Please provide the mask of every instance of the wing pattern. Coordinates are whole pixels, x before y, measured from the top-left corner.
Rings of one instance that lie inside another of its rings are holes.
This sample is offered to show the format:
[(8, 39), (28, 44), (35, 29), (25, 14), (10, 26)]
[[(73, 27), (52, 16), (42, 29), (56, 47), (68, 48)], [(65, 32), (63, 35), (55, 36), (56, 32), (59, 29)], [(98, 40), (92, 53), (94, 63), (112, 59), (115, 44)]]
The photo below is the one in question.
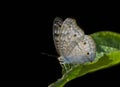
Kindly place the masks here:
[(60, 56), (59, 60), (61, 60), (65, 63), (82, 63), (92, 61), (94, 60), (95, 56), (96, 49), (94, 40), (89, 36), (84, 34), (83, 30), (78, 26), (77, 25), (76, 21), (74, 19), (70, 18), (65, 19), (65, 21), (61, 21), (63, 20), (59, 18), (57, 18), (54, 20), (53, 29), (53, 35), (54, 41), (57, 51), (58, 52)]

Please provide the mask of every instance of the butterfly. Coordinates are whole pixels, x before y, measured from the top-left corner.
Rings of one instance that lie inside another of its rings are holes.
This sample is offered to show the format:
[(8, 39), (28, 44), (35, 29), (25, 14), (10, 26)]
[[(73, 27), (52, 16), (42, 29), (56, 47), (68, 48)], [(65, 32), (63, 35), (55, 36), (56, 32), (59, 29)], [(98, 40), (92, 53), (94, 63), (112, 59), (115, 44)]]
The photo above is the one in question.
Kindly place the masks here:
[(71, 18), (67, 18), (63, 21), (61, 18), (57, 17), (54, 19), (53, 26), (53, 37), (55, 46), (57, 51), (60, 56), (58, 59), (59, 59), (61, 65), (62, 64), (80, 64), (88, 62), (90, 62), (94, 61), (96, 53), (96, 45), (94, 41), (91, 36), (87, 35), (85, 35), (83, 30), (77, 25), (76, 20)]

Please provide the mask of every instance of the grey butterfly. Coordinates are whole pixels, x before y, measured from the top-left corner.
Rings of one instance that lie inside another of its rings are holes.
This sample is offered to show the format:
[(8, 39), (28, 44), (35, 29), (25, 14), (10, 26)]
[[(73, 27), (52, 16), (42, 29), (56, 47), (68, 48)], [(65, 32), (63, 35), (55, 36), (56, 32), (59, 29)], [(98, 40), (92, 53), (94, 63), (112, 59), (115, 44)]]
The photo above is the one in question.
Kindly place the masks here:
[(90, 62), (94, 61), (96, 53), (96, 46), (94, 41), (91, 36), (87, 35), (85, 35), (83, 30), (77, 25), (76, 20), (71, 18), (66, 18), (64, 21), (60, 18), (58, 17), (54, 19), (53, 28), (53, 37), (55, 46), (57, 51), (60, 56), (59, 58), (58, 58), (61, 64), (79, 64), (83, 63)]

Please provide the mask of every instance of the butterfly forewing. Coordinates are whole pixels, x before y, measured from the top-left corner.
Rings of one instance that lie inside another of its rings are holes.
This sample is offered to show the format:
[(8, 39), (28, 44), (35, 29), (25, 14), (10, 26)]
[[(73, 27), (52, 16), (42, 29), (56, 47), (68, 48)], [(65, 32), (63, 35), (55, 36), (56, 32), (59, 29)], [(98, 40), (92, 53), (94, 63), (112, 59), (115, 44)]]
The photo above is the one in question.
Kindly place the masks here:
[(66, 57), (67, 56), (69, 55), (72, 50), (76, 45), (75, 41), (76, 43), (76, 39), (80, 38), (78, 39), (80, 39), (84, 36), (84, 32), (80, 29), (79, 28), (77, 25), (75, 20), (70, 18), (69, 18), (65, 19), (65, 20), (62, 25), (61, 28), (60, 36), (60, 40), (61, 42), (60, 43), (61, 47), (62, 55)]

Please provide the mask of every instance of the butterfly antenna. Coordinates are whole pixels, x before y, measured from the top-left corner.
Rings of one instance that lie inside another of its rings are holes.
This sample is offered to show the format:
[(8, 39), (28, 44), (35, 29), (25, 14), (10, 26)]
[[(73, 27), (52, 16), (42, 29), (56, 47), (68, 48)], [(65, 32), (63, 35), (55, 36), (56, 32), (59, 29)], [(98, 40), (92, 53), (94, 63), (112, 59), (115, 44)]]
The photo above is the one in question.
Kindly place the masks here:
[(48, 54), (48, 53), (41, 52), (40, 54), (50, 56), (48, 57), (53, 57), (57, 58), (58, 56)]

